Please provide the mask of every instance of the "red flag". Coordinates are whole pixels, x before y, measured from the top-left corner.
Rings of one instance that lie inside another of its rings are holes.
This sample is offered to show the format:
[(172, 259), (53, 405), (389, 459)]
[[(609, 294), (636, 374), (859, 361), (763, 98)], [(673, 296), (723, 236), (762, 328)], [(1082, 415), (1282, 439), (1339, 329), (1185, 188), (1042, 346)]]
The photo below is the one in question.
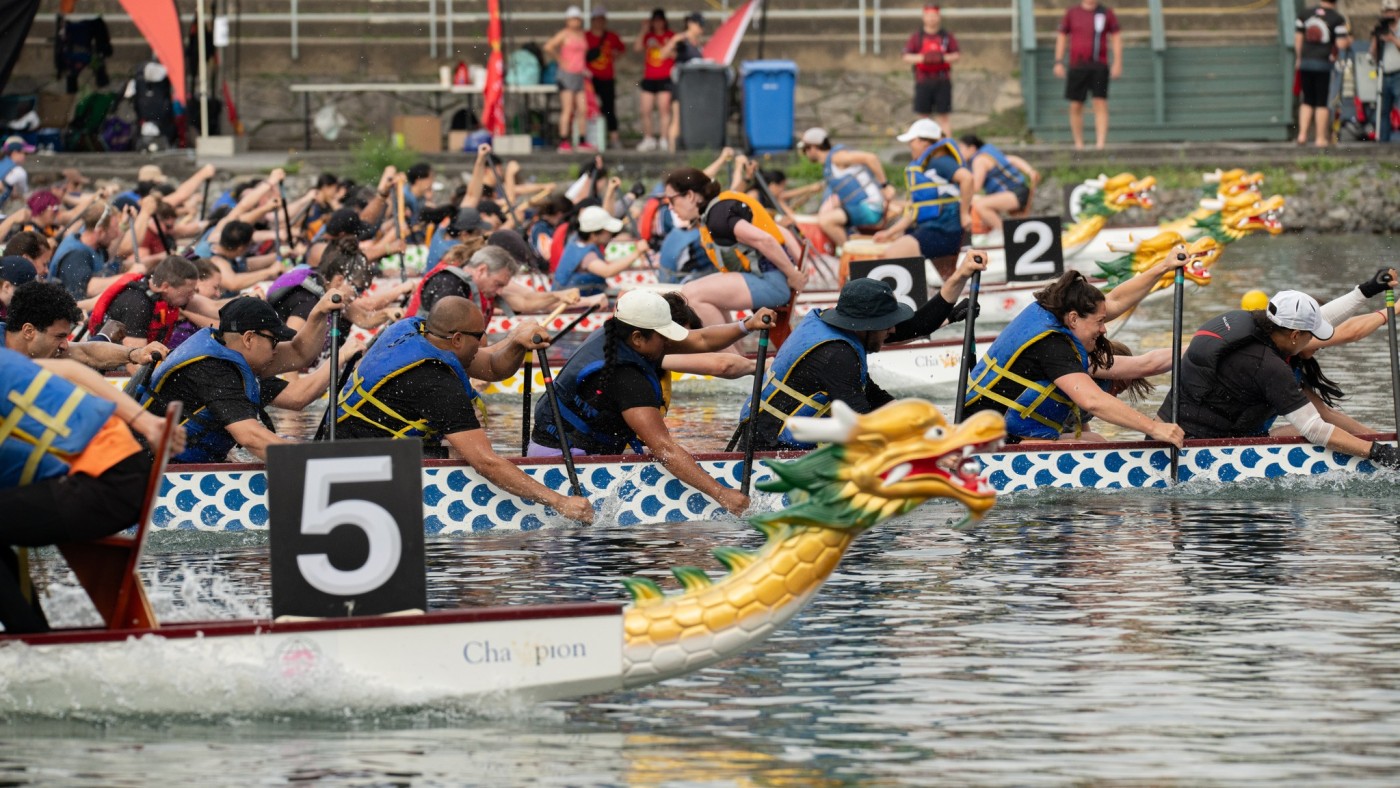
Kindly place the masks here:
[(705, 59), (726, 65), (732, 64), (742, 39), (755, 11), (761, 4), (762, 0), (748, 0), (717, 28), (714, 33), (705, 44), (702, 51)]
[(489, 17), (487, 35), (491, 51), (488, 58), (483, 96), (483, 104), (482, 127), (494, 136), (503, 135), (506, 129), (504, 106), (504, 59), (501, 50), (502, 29), (501, 24), (499, 0), (488, 0), (488, 11)]
[(185, 103), (185, 64), (179, 18), (173, 1), (141, 0), (122, 0), (122, 5), (168, 72), (174, 98), (181, 103)]

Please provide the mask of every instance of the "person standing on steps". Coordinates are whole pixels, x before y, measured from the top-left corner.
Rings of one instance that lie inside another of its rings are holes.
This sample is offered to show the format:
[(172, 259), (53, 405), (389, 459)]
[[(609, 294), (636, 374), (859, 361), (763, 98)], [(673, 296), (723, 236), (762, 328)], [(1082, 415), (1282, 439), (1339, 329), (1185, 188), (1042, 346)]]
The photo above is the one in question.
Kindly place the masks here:
[[(643, 138), (636, 149), (644, 152), (656, 150), (669, 142), (671, 109), (674, 86), (671, 76), (674, 60), (663, 56), (663, 50), (676, 34), (669, 27), (664, 9), (657, 8), (653, 11), (634, 44), (634, 50), (644, 55), (643, 75), (640, 85), (640, 107)], [(656, 133), (653, 134), (653, 110), (656, 114)]]
[(1082, 0), (1067, 10), (1059, 25), (1056, 41), (1054, 72), (1056, 78), (1066, 78), (1066, 98), (1070, 102), (1069, 113), (1070, 127), (1075, 149), (1084, 149), (1083, 128), (1084, 100), (1092, 94), (1097, 148), (1102, 150), (1106, 145), (1109, 124), (1108, 99), (1109, 80), (1120, 78), (1122, 73), (1122, 42), (1119, 26), (1113, 11), (1094, 0)]
[(617, 59), (626, 52), (625, 46), (617, 33), (608, 29), (606, 9), (599, 4), (592, 9), (589, 29), (586, 33), (587, 50), (586, 55), (588, 68), (600, 111), (606, 122), (609, 146), (620, 149), (616, 104), (615, 66)]
[(1400, 31), (1400, 0), (1382, 0), (1381, 15), (1372, 37), (1371, 54), (1382, 73), (1382, 84), (1376, 113), (1377, 139), (1381, 142), (1391, 142), (1393, 134), (1391, 120), (1394, 110), (1400, 106)]
[(1310, 125), (1315, 125), (1315, 147), (1326, 147), (1331, 141), (1329, 102), (1331, 95), (1332, 74), (1339, 55), (1351, 45), (1346, 19), (1337, 11), (1335, 2), (1323, 0), (1317, 6), (1306, 9), (1296, 18), (1294, 39), (1295, 65), (1301, 90), (1297, 144), (1307, 144)]
[(566, 25), (542, 47), (545, 53), (558, 59), (558, 85), (560, 93), (559, 152), (569, 152), (575, 149), (574, 139), (579, 139), (578, 150), (592, 150), (585, 140), (587, 113), (587, 100), (584, 83), (589, 75), (586, 62), (586, 55), (588, 47), (584, 27), (582, 10), (578, 6), (570, 5), (566, 11)]
[(939, 4), (926, 3), (923, 8), (921, 29), (912, 35), (905, 46), (902, 60), (913, 67), (915, 82), (913, 108), (918, 117), (935, 119), (950, 137), (951, 135), (950, 116), (952, 104), (951, 65), (961, 57), (956, 38), (941, 27), (941, 12)]

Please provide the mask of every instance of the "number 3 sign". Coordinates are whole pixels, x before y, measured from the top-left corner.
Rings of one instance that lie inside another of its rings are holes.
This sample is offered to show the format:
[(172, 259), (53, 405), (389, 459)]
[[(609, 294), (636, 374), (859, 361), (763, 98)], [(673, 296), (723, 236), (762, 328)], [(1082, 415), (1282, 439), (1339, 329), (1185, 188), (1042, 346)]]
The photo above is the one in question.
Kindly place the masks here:
[(269, 447), (267, 469), (271, 551), (273, 615), (331, 617), (374, 615), (412, 609), (426, 610), (421, 478), (421, 444), (416, 440), (381, 440), (277, 445)]
[(882, 280), (891, 286), (896, 298), (899, 302), (916, 310), (926, 303), (928, 295), (926, 268), (923, 258), (912, 258), (854, 261), (850, 263), (850, 279), (867, 278)]
[(1004, 234), (1008, 281), (1035, 281), (1056, 278), (1064, 272), (1064, 259), (1061, 241), (1061, 219), (1055, 216), (1047, 216), (1005, 221), (1003, 229)]

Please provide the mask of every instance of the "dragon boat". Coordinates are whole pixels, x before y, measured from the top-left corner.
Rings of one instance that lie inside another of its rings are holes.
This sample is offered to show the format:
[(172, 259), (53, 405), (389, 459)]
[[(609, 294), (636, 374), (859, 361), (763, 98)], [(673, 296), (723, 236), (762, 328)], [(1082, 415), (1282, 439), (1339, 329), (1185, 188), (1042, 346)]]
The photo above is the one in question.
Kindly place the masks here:
[[(987, 483), (1000, 495), (1044, 488), (1079, 489), (1168, 488), (1171, 447), (1158, 442), (1057, 442), (974, 449), (957, 440), (929, 447), (933, 474), (971, 478), (980, 466)], [(718, 504), (680, 482), (650, 455), (577, 458), (576, 468), (585, 495), (595, 501), (601, 519), (627, 526), (726, 517)], [(260, 530), (267, 528), (266, 476), (260, 464), (173, 466), (165, 475), (152, 524), (154, 528), (214, 531)], [(453, 535), (498, 528), (528, 530), (566, 522), (545, 507), (502, 492), (469, 466), (455, 460), (423, 462), (423, 505), (425, 528), (429, 534)], [(1323, 474), (1339, 471), (1372, 472), (1369, 461), (1326, 450), (1298, 438), (1254, 438), (1190, 441), (1180, 456), (1179, 480), (1221, 482)], [(821, 440), (882, 440), (866, 421), (839, 404)], [(700, 467), (729, 487), (739, 488), (745, 459), (738, 453), (696, 454)], [(570, 485), (560, 459), (512, 458), (524, 472), (551, 489), (564, 493)], [(776, 477), (771, 465), (755, 466), (753, 480), (764, 485)], [(780, 508), (792, 501), (771, 499), (756, 508)], [(895, 476), (924, 468), (918, 464), (894, 471)], [(765, 459), (789, 459), (799, 454), (759, 455)], [(1392, 441), (1395, 435), (1379, 435), (1370, 439)]]
[[(407, 612), (403, 614), (307, 620), (262, 619), (160, 624), (152, 612), (136, 568), (148, 528), (64, 550), (103, 617), (106, 627), (0, 636), (0, 664), (9, 679), (0, 703), (15, 713), (36, 710), (162, 714), (191, 712), (191, 697), (212, 699), (199, 713), (234, 713), (271, 702), (279, 711), (345, 707), (345, 688), (377, 705), (416, 706), (505, 694), (528, 701), (554, 700), (638, 687), (693, 672), (746, 650), (780, 628), (813, 599), (858, 534), (933, 497), (955, 501), (978, 518), (995, 503), (994, 491), (976, 475), (945, 472), (945, 458), (996, 446), (1004, 435), (999, 419), (980, 415), (953, 426), (928, 402), (905, 399), (860, 418), (849, 439), (790, 462), (770, 462), (761, 489), (791, 497), (796, 505), (749, 518), (767, 541), (758, 551), (722, 547), (713, 552), (729, 573), (716, 579), (694, 566), (673, 569), (682, 591), (668, 594), (650, 577), (623, 580), (632, 601)], [(179, 671), (148, 671), (152, 658), (167, 664), (213, 664), (192, 687)], [(831, 434), (827, 420), (807, 420), (792, 427), (815, 440)], [(105, 552), (114, 568), (109, 574), (93, 568), (79, 547)], [(487, 500), (467, 504), (490, 517), (500, 508)], [(168, 443), (160, 448), (153, 485), (168, 454)]]

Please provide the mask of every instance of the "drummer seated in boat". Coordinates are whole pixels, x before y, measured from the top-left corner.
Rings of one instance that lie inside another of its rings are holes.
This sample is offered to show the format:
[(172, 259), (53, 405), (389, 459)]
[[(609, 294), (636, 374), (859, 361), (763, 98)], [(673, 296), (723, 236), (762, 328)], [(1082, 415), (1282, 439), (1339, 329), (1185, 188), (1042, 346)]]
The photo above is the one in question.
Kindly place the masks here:
[(167, 357), (171, 352), (160, 342), (145, 343), (138, 347), (103, 341), (69, 342), (69, 336), (83, 317), (71, 295), (59, 283), (30, 281), (15, 289), (5, 323), (0, 321), (0, 337), (5, 347), (31, 359), (57, 359), (68, 358), (98, 370), (118, 369), (131, 364), (139, 365), (150, 362), (156, 352)]
[(967, 134), (958, 139), (958, 147), (972, 174), (972, 210), (987, 228), (988, 242), (999, 245), (1002, 241), (1003, 215), (1025, 215), (1040, 177), (1034, 167), (1020, 157), (1005, 153), (973, 134)]
[(394, 437), (423, 440), (426, 455), (446, 456), (441, 447), (442, 441), (494, 485), (510, 493), (551, 507), (574, 520), (592, 522), (592, 507), (586, 498), (561, 495), (543, 486), (495, 452), (476, 412), (483, 406), (469, 379), (500, 380), (519, 368), (527, 351), (546, 346), (532, 338), (543, 331), (537, 323), (527, 322), (513, 330), (509, 340), (494, 345), (495, 353), (479, 352), (485, 332), (485, 319), (476, 304), (458, 296), (449, 296), (436, 302), (427, 317), (406, 318), (386, 329), (346, 381), (337, 398), (336, 414), (338, 435), (353, 439)]
[(811, 162), (823, 167), (824, 197), (818, 212), (818, 224), (836, 247), (844, 246), (851, 232), (856, 230), (871, 231), (878, 230), (885, 224), (886, 208), (895, 196), (895, 189), (886, 179), (883, 163), (875, 153), (850, 149), (843, 145), (833, 145), (823, 128), (809, 128), (801, 137), (798, 150)]
[(589, 206), (580, 211), (578, 234), (568, 241), (554, 275), (551, 290), (558, 291), (572, 288), (584, 296), (596, 296), (606, 292), (608, 278), (627, 270), (650, 250), (645, 240), (637, 240), (633, 252), (611, 260), (606, 259), (605, 252), (609, 243), (623, 228), (623, 223), (600, 206)]
[(1366, 429), (1327, 404), (1316, 394), (1307, 391), (1289, 360), (1314, 343), (1333, 339), (1334, 329), (1313, 297), (1296, 291), (1284, 291), (1272, 296), (1266, 309), (1251, 311), (1237, 310), (1212, 318), (1195, 333), (1183, 357), (1179, 381), (1175, 381), (1158, 414), (1171, 413), (1174, 398), (1180, 397), (1179, 419), (1188, 438), (1229, 438), (1266, 436), (1271, 422), (1281, 417), (1307, 440), (1331, 450), (1369, 459), (1378, 464), (1400, 468), (1400, 452), (1393, 446), (1361, 439), (1352, 432)]
[[(730, 346), (752, 330), (764, 327), (765, 315), (771, 322), (772, 310), (762, 309), (746, 321), (690, 331), (675, 321), (671, 303), (657, 293), (636, 289), (620, 296), (615, 312), (602, 331), (593, 332), (558, 373), (554, 383), (568, 446), (573, 453), (591, 455), (619, 455), (629, 448), (640, 454), (644, 446), (675, 477), (737, 515), (749, 507), (749, 498), (738, 491), (724, 486), (699, 467), (690, 451), (675, 441), (663, 417), (669, 402), (669, 387), (665, 385), (664, 364), (670, 354), (711, 353)], [(530, 456), (559, 456), (563, 450), (550, 400), (541, 399), (536, 409), (529, 452)]]
[[(835, 400), (841, 400), (858, 414), (868, 413), (893, 400), (868, 374), (868, 356), (890, 343), (904, 342), (930, 334), (954, 316), (954, 302), (972, 273), (986, 269), (984, 257), (970, 251), (933, 297), (917, 311), (900, 303), (886, 281), (860, 277), (842, 287), (835, 309), (810, 311), (782, 346), (772, 364), (759, 398), (759, 411), (754, 427), (754, 449), (760, 451), (812, 449), (816, 445), (795, 439), (787, 427), (792, 417), (820, 417), (826, 415)], [(741, 419), (750, 419), (749, 404), (745, 405)]]
[(1184, 436), (1180, 426), (1149, 418), (1109, 393), (1115, 380), (1132, 380), (1162, 373), (1171, 369), (1171, 353), (1165, 349), (1128, 357), (1114, 355), (1106, 335), (1106, 324), (1140, 302), (1159, 278), (1188, 262), (1183, 247), (1179, 253), (1115, 288), (1106, 296), (1076, 271), (1068, 271), (1055, 282), (1035, 294), (1036, 301), (1015, 317), (996, 339), (971, 373), (965, 403), (967, 413), (990, 409), (1005, 414), (1009, 441), (1104, 440), (1102, 436), (1083, 429), (1087, 414), (1112, 424), (1143, 433), (1151, 438), (1181, 446)]
[(908, 144), (913, 159), (904, 171), (908, 199), (903, 216), (893, 225), (875, 234), (875, 241), (890, 244), (885, 253), (885, 259), (921, 257), (932, 262), (940, 275), (946, 277), (953, 271), (957, 253), (962, 246), (963, 229), (970, 227), (973, 178), (971, 171), (965, 167), (959, 148), (954, 140), (944, 137), (941, 126), (931, 119), (921, 119), (914, 122), (906, 133), (896, 138)]
[(354, 298), (349, 288), (329, 288), (298, 332), (288, 329), (268, 302), (248, 296), (232, 299), (220, 311), (219, 327), (198, 330), (157, 367), (148, 383), (138, 395), (147, 411), (163, 413), (170, 401), (184, 402), (184, 422), (189, 435), (187, 448), (173, 457), (173, 463), (216, 463), (226, 461), (229, 452), (236, 444), (264, 461), (267, 446), (291, 442), (275, 433), (265, 408), (269, 405), (299, 411), (320, 397), (328, 385), (329, 369), (326, 365), (290, 383), (275, 376), (309, 367), (321, 353), (328, 331), (328, 316)]
[[(164, 421), (106, 382), (100, 374), (72, 360), (30, 359), (9, 349), (0, 349), (0, 387), (11, 393), (0, 401), (0, 422), (6, 426), (0, 437), (0, 509), (6, 513), (0, 528), (0, 621), (8, 634), (45, 631), (49, 628), (37, 596), (25, 599), (19, 562), (11, 546), (34, 547), (102, 538), (137, 524), (153, 460), (136, 439), (138, 435), (154, 445), (164, 434)], [(171, 444), (178, 452), (184, 445), (184, 431), (180, 427)]]

